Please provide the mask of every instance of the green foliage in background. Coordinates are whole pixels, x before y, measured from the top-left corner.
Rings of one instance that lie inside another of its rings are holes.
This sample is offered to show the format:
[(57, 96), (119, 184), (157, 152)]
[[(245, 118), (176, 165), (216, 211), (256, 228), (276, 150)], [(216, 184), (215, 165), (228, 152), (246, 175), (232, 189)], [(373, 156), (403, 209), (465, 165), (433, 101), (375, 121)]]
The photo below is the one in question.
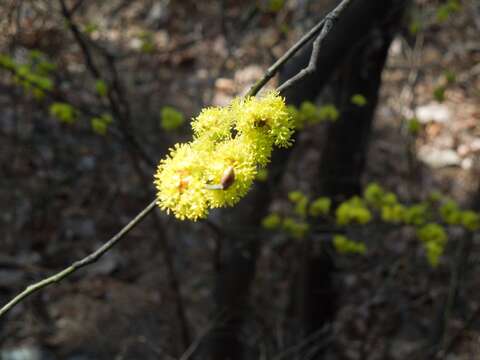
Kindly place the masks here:
[(356, 242), (347, 238), (346, 236), (337, 234), (333, 236), (333, 244), (337, 252), (343, 254), (357, 254), (364, 255), (367, 249), (364, 243)]
[(55, 118), (61, 122), (69, 124), (71, 124), (75, 122), (77, 116), (77, 112), (75, 110), (70, 104), (58, 102), (55, 102), (50, 105), (49, 110), (50, 115)]
[(342, 233), (334, 233), (344, 231), (353, 226), (374, 226), (380, 224), (388, 224), (392, 226), (409, 226), (414, 228), (417, 237), (421, 242), (425, 251), (427, 261), (433, 267), (438, 266), (440, 259), (444, 252), (448, 239), (447, 226), (458, 226), (469, 232), (480, 230), (480, 214), (470, 210), (462, 210), (453, 200), (446, 198), (437, 193), (432, 193), (427, 200), (417, 203), (408, 205), (400, 202), (395, 194), (386, 190), (376, 183), (371, 183), (365, 189), (362, 196), (355, 196), (340, 203), (333, 210), (331, 198), (320, 197), (312, 201), (303, 193), (297, 190), (289, 193), (288, 198), (293, 207), (289, 210), (291, 215), (276, 213), (271, 213), (263, 219), (262, 226), (268, 230), (274, 230), (283, 232), (295, 239), (301, 239), (308, 235), (317, 218), (332, 226), (332, 242), (335, 249), (342, 254), (365, 254), (367, 249), (364, 243), (352, 240)]
[(461, 5), (459, 0), (450, 0), (445, 3), (437, 8), (436, 15), (436, 20), (439, 22), (444, 22), (448, 20), (451, 15), (461, 10)]
[(95, 88), (98, 95), (103, 98), (104, 97), (107, 95), (108, 88), (106, 82), (103, 80), (100, 79), (95, 82)]
[(147, 31), (143, 31), (139, 36), (139, 38), (141, 42), (140, 50), (144, 53), (146, 54), (150, 54), (154, 52), (156, 47), (155, 45), (153, 33)]
[(328, 121), (335, 122), (339, 117), (339, 112), (337, 108), (332, 104), (326, 104), (321, 106), (317, 106), (311, 102), (306, 101), (301, 104), (299, 108), (292, 105), (288, 105), (288, 109), (297, 129), (301, 129), (308, 125), (315, 124), (324, 121)]
[(166, 131), (172, 131), (182, 126), (185, 121), (184, 115), (180, 112), (174, 108), (169, 106), (166, 106), (161, 109), (161, 121), (160, 123), (162, 128)]
[(408, 119), (407, 122), (407, 129), (409, 134), (413, 136), (417, 136), (420, 132), (422, 130), (422, 126), (419, 120), (415, 117)]
[(433, 96), (435, 100), (439, 102), (443, 102), (445, 99), (445, 92), (449, 86), (455, 83), (456, 79), (456, 74), (449, 70), (447, 70), (443, 72), (443, 75), (440, 81), (440, 84), (435, 87), (433, 92)]
[(369, 223), (372, 219), (372, 215), (370, 211), (367, 207), (364, 200), (359, 197), (355, 196), (339, 205), (336, 210), (336, 221), (338, 225), (345, 225), (357, 223), (358, 224), (365, 224)]
[(354, 94), (351, 98), (351, 102), (356, 105), (360, 107), (362, 107), (366, 105), (367, 104), (367, 100), (363, 95), (359, 94)]
[(105, 113), (100, 116), (91, 118), (90, 121), (92, 130), (97, 134), (102, 136), (106, 135), (109, 126), (113, 121), (113, 119), (111, 115), (107, 113)]
[(42, 52), (35, 50), (31, 50), (28, 54), (27, 58), (22, 62), (18, 62), (10, 56), (5, 54), (0, 54), (0, 67), (4, 68), (12, 73), (14, 82), (19, 85), (27, 92), (39, 99), (43, 98), (45, 91), (51, 91), (53, 88), (53, 81), (51, 78), (52, 73), (56, 68), (54, 64), (48, 60), (46, 56)]
[(285, 4), (285, 0), (269, 0), (268, 7), (269, 10), (273, 12), (277, 12), (281, 10), (284, 6)]
[(91, 22), (87, 22), (89, 23), (86, 23), (83, 29), (83, 32), (88, 35), (89, 35), (99, 30), (99, 26), (95, 23)]

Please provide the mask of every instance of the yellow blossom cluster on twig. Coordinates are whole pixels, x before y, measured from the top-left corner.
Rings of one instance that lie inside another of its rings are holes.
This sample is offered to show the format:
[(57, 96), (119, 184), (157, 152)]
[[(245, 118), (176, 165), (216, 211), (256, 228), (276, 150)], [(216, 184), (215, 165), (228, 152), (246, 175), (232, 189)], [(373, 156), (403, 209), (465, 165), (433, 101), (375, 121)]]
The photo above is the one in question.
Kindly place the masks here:
[(157, 203), (162, 209), (173, 213), (176, 218), (195, 220), (207, 217), (209, 209), (231, 206), (237, 203), (250, 189), (259, 169), (265, 167), (270, 160), (273, 147), (286, 147), (291, 145), (294, 125), (284, 99), (275, 92), (271, 92), (260, 98), (251, 97), (234, 99), (228, 107), (212, 107), (203, 109), (199, 116), (192, 121), (193, 140), (187, 143), (177, 144), (171, 149), (167, 157), (160, 161), (154, 180), (157, 190)]

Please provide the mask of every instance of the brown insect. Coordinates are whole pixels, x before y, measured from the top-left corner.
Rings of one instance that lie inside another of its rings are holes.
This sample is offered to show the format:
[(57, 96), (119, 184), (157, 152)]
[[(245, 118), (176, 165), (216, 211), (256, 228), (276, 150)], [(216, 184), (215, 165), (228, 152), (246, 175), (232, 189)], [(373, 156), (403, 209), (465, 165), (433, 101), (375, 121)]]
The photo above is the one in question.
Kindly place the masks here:
[(226, 190), (231, 187), (235, 180), (235, 175), (233, 166), (229, 166), (223, 173), (221, 178), (220, 180), (220, 184), (208, 184), (204, 187), (210, 190)]
[(233, 184), (235, 180), (235, 176), (234, 169), (232, 166), (229, 166), (224, 172), (220, 181), (221, 187), (222, 185), (222, 190), (226, 190), (227, 189)]

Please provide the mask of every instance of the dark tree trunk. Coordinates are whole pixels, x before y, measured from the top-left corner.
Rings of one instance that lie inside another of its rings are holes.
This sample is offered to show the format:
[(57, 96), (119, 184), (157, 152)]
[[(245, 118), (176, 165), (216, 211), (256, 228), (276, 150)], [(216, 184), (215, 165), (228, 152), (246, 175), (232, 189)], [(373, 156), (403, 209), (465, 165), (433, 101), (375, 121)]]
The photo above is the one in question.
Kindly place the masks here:
[[(318, 192), (334, 197), (340, 196), (348, 197), (359, 193), (361, 188), (361, 177), (364, 170), (368, 144), (381, 83), (381, 75), (393, 34), (390, 27), (379, 27), (371, 30), (368, 36), (352, 48), (344, 62), (339, 69), (332, 84), (335, 105), (341, 111), (339, 120), (329, 125), (320, 164), (319, 175)], [(366, 100), (366, 104), (362, 106), (357, 105), (352, 102), (352, 96), (361, 94)]]
[[(319, 180), (316, 187), (316, 193), (339, 200), (361, 193), (361, 178), (364, 171), (367, 150), (381, 83), (381, 76), (386, 60), (389, 47), (395, 33), (399, 28), (406, 3), (392, 1), (370, 2), (362, 9), (360, 1), (355, 3), (358, 8), (349, 13), (353, 18), (343, 17), (344, 23), (350, 21), (351, 26), (358, 27), (359, 31), (354, 34), (355, 43), (341, 40), (349, 37), (343, 32), (339, 22), (338, 37), (332, 36), (331, 41), (325, 50), (330, 49), (319, 60), (322, 66), (332, 66), (335, 62), (339, 66), (329, 86), (334, 96), (334, 103), (341, 113), (338, 121), (330, 124), (326, 130), (319, 167)], [(299, 300), (293, 302), (297, 305), (296, 313), (302, 324), (302, 335), (308, 336), (322, 329), (334, 319), (337, 307), (337, 293), (333, 283), (334, 265), (333, 260), (323, 246), (314, 246), (309, 239), (305, 239), (303, 267), (299, 272), (300, 279), (295, 283), (301, 284), (302, 288), (293, 290)], [(314, 85), (316, 81), (323, 83), (331, 73), (327, 72), (320, 72), (303, 83), (306, 89), (305, 97), (301, 97), (301, 93), (297, 92), (290, 97), (298, 104), (317, 95), (319, 90)], [(355, 94), (361, 94), (368, 102), (363, 106), (355, 105), (351, 100)], [(331, 54), (342, 54), (343, 61), (340, 61)], [(355, 17), (352, 12), (362, 11)], [(316, 358), (322, 357), (320, 350)]]
[[(215, 315), (221, 324), (216, 326), (207, 340), (205, 350), (211, 355), (206, 357), (213, 360), (241, 360), (246, 352), (239, 335), (241, 330), (248, 305), (249, 292), (255, 273), (256, 258), (260, 248), (260, 240), (258, 233), (259, 224), (268, 209), (274, 188), (285, 168), (290, 152), (277, 150), (270, 171), (274, 176), (267, 185), (257, 186), (237, 208), (224, 214), (227, 219), (222, 225), (229, 230), (222, 242), (222, 248), (215, 288)], [(375, 29), (379, 29), (379, 25), (397, 4), (405, 5), (406, 1), (383, 1), (357, 0), (343, 15), (328, 37), (321, 51), (316, 73), (285, 93), (288, 102), (299, 105), (303, 100), (311, 100), (316, 97), (338, 67), (343, 64), (340, 78), (344, 78), (344, 85), (338, 89), (338, 99), (343, 99), (342, 114), (343, 120), (329, 130), (335, 136), (343, 136), (340, 127), (349, 127), (345, 114), (353, 121), (358, 111), (363, 119), (370, 118), (359, 128), (363, 129), (361, 137), (366, 139), (370, 129), (371, 120), (376, 101), (381, 71), (389, 41), (380, 46), (372, 60), (377, 59), (376, 65), (367, 64), (371, 57), (367, 56), (367, 43), (362, 47), (357, 44)], [(303, 285), (302, 317), (304, 320), (304, 332), (310, 333), (332, 318), (336, 301), (331, 295), (333, 262), (328, 262), (322, 252), (319, 256), (308, 256), (298, 260), (305, 263)], [(362, 161), (348, 159), (345, 151), (336, 159), (334, 144), (327, 144), (321, 167), (322, 171), (328, 162), (340, 159), (348, 163), (345, 168), (334, 169), (336, 174), (346, 174), (357, 173), (363, 169)], [(350, 107), (340, 92), (353, 90), (366, 96), (369, 102), (367, 108), (358, 110)], [(296, 58), (284, 69), (281, 78), (286, 79), (295, 74), (307, 63), (310, 50), (306, 50)], [(360, 140), (356, 129), (350, 133), (354, 140), (344, 138), (340, 141), (347, 141), (347, 147), (358, 149), (365, 148), (366, 140)], [(365, 75), (361, 70), (367, 65), (376, 70), (378, 80), (368, 79), (367, 83), (376, 81), (377, 85), (360, 84)], [(349, 67), (344, 61), (348, 56), (353, 56), (352, 47), (365, 54), (364, 59), (356, 59), (356, 64)], [(327, 190), (327, 181), (320, 186)], [(347, 77), (347, 69), (351, 69), (350, 75)], [(362, 154), (354, 159), (363, 159)]]

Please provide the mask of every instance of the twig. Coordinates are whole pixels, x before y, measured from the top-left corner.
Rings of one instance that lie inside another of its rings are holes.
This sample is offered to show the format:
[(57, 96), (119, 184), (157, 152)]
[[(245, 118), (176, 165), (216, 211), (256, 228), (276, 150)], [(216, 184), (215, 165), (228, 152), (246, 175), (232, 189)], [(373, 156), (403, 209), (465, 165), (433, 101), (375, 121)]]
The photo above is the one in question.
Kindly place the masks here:
[(209, 332), (215, 327), (220, 317), (220, 315), (212, 321), (203, 329), (201, 333), (182, 355), (179, 360), (186, 360), (190, 359), (194, 352), (195, 352)]
[[(328, 343), (331, 339), (335, 337), (337, 331), (334, 330), (332, 334), (323, 339), (321, 338), (324, 336), (331, 330), (330, 325), (326, 325), (302, 339), (299, 343), (292, 346), (286, 349), (281, 353), (275, 356), (272, 360), (279, 360), (283, 359), (287, 357), (293, 358), (295, 354), (299, 353), (301, 351), (309, 345), (313, 343), (315, 345), (322, 346), (325, 342)], [(316, 341), (321, 340), (318, 342)]]
[(29, 286), (0, 309), (0, 318), (15, 306), (27, 297), (37, 291), (45, 287), (54, 283), (57, 283), (66, 277), (70, 275), (79, 269), (97, 261), (99, 259), (139, 223), (156, 207), (156, 200), (154, 200), (134, 218), (116, 234), (99, 248), (95, 251), (82, 259), (73, 263), (68, 267), (53, 275)]
[(281, 85), (276, 89), (280, 92), (284, 91), (298, 82), (308, 75), (316, 71), (316, 66), (318, 58), (320, 48), (327, 35), (332, 29), (334, 24), (338, 19), (340, 15), (343, 11), (353, 0), (344, 0), (322, 20), (323, 24), (320, 34), (316, 38), (313, 43), (312, 48), (312, 52), (310, 56), (309, 62), (307, 67), (299, 71), (296, 75), (291, 78), (287, 80)]
[[(263, 77), (253, 85), (251, 89), (248, 91), (247, 96), (255, 96), (266, 83), (275, 76), (283, 64), (284, 64), (291, 58), (307, 43), (316, 36), (320, 30), (321, 34), (317, 38), (314, 43), (311, 57), (309, 62), (308, 69), (311, 67), (311, 63), (316, 62), (318, 55), (318, 51), (323, 40), (331, 29), (335, 20), (338, 18), (341, 13), (353, 0), (343, 0), (340, 4), (306, 34), (296, 43), (282, 56), (271, 66), (267, 70)], [(313, 70), (302, 70), (295, 76), (288, 80), (277, 89), (280, 92), (284, 90), (308, 74), (315, 70), (315, 63), (313, 66)], [(300, 78), (296, 78), (303, 72), (305, 73)]]
[(464, 268), (464, 264), (468, 263), (469, 251), (471, 248), (473, 233), (468, 233), (466, 238), (459, 240), (456, 256), (452, 265), (451, 276), (448, 294), (445, 306), (443, 310), (443, 322), (441, 328), (442, 332), (439, 337), (440, 339), (439, 350), (437, 353), (437, 358), (444, 358), (446, 352), (452, 345), (448, 338), (448, 325), (453, 312), (455, 303), (458, 296), (459, 286)]
[(477, 308), (471, 315), (467, 320), (462, 328), (458, 330), (458, 331), (446, 344), (444, 350), (439, 353), (439, 356), (443, 356), (440, 358), (446, 357), (448, 354), (454, 347), (456, 343), (461, 337), (464, 332), (475, 322), (480, 315), (480, 306), (477, 307)]
[[(126, 99), (122, 96), (118, 82), (116, 77), (114, 76), (115, 83), (113, 89), (108, 86), (107, 93), (107, 99), (114, 116), (118, 119), (120, 124), (119, 128), (126, 141), (127, 144), (139, 154), (141, 159), (149, 165), (153, 165), (155, 163), (132, 133), (130, 132), (129, 115), (122, 111), (121, 108), (122, 102), (126, 107)], [(82, 53), (87, 68), (92, 75), (97, 80), (102, 80), (102, 75), (100, 70), (94, 62), (94, 58), (82, 33), (73, 18), (72, 13), (67, 7), (64, 0), (59, 0), (63, 17), (64, 17), (73, 36)], [(109, 65), (111, 66), (113, 59), (104, 50), (102, 53), (106, 58)], [(117, 98), (121, 101), (116, 101), (114, 94), (115, 91)], [(116, 70), (112, 72), (116, 75)]]

